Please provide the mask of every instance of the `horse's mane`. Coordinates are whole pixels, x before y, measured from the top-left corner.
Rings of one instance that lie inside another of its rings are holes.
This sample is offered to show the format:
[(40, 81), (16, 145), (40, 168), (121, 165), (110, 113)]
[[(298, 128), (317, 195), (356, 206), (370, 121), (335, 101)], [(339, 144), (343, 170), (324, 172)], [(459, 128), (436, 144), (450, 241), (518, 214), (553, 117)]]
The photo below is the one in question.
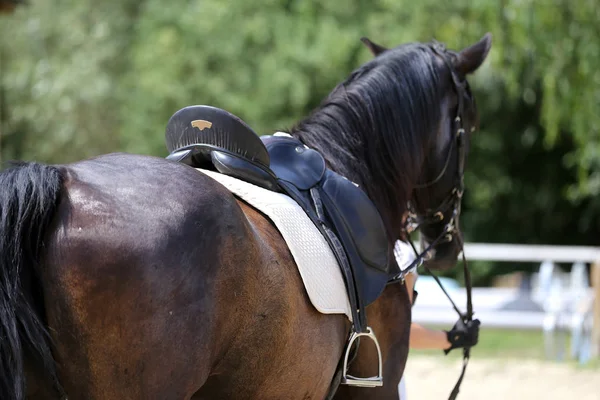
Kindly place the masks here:
[(310, 115), (291, 130), (291, 134), (323, 154), (331, 168), (361, 186), (375, 203), (382, 214), (392, 240), (399, 238), (400, 222), (425, 160), (425, 149), (428, 148), (441, 117), (440, 103), (443, 95), (439, 87), (439, 78), (432, 52), (423, 44), (414, 43), (400, 46), (382, 53), (353, 72), (347, 80), (338, 85)]

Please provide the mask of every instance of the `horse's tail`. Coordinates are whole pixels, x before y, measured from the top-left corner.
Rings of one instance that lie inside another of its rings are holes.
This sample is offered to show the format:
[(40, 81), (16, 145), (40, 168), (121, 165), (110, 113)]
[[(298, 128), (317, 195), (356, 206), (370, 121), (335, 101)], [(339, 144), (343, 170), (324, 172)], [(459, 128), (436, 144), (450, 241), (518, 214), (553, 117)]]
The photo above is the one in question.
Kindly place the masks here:
[(46, 230), (51, 221), (57, 205), (63, 180), (59, 168), (35, 163), (16, 163), (0, 173), (0, 399), (22, 400), (25, 396), (25, 383), (24, 360), (35, 363), (42, 376), (51, 380), (57, 390), (62, 391), (58, 383), (56, 365), (51, 352), (50, 338), (46, 329), (43, 301), (42, 284), (40, 277), (40, 256), (44, 249), (44, 241)]

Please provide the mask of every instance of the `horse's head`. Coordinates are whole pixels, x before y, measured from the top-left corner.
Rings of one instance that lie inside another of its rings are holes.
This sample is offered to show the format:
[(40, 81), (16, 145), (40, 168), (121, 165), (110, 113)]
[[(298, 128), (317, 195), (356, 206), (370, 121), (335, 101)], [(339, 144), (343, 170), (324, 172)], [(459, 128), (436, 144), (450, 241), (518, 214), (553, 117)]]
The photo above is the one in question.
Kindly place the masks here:
[[(474, 44), (458, 52), (446, 50), (442, 44), (434, 42), (425, 47), (433, 61), (434, 75), (438, 77), (437, 88), (440, 101), (439, 122), (432, 125), (433, 131), (424, 142), (425, 148), (422, 167), (413, 188), (412, 195), (407, 205), (406, 231), (410, 232), (416, 228), (420, 228), (422, 249), (431, 248), (427, 258), (428, 267), (434, 269), (444, 269), (453, 266), (462, 248), (462, 237), (458, 225), (464, 186), (463, 178), (471, 136), (478, 126), (478, 114), (475, 102), (465, 77), (478, 69), (486, 58), (491, 46), (491, 38), (488, 34)], [(376, 57), (392, 51), (382, 47), (363, 37), (363, 41)]]

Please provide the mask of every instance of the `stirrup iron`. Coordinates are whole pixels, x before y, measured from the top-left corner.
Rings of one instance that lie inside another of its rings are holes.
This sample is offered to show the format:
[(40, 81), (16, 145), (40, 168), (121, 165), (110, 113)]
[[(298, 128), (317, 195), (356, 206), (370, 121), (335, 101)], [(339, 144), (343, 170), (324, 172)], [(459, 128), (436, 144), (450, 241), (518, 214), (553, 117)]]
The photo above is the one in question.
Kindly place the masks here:
[[(382, 367), (382, 359), (380, 347), (376, 337), (371, 328), (367, 326), (367, 332), (361, 333), (353, 332), (349, 339), (344, 358), (342, 379), (341, 380), (341, 384), (360, 387), (379, 387), (383, 386)], [(367, 337), (375, 343), (378, 355), (378, 374), (377, 376), (362, 378), (348, 375), (348, 360), (352, 346), (355, 340), (360, 337)]]

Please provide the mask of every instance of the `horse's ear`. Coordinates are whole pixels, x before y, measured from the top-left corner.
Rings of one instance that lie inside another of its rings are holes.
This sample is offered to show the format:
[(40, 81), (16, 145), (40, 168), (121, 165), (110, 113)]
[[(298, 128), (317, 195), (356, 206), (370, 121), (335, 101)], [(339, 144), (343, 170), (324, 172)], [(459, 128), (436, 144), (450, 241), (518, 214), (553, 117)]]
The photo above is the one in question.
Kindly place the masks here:
[(376, 44), (366, 37), (362, 37), (361, 40), (369, 49), (374, 56), (376, 56), (384, 52), (389, 49), (384, 47), (377, 44)]
[(468, 74), (472, 73), (480, 67), (485, 60), (489, 52), (492, 43), (491, 34), (487, 33), (476, 43), (458, 52), (457, 57), (454, 63), (456, 70), (465, 76)]

